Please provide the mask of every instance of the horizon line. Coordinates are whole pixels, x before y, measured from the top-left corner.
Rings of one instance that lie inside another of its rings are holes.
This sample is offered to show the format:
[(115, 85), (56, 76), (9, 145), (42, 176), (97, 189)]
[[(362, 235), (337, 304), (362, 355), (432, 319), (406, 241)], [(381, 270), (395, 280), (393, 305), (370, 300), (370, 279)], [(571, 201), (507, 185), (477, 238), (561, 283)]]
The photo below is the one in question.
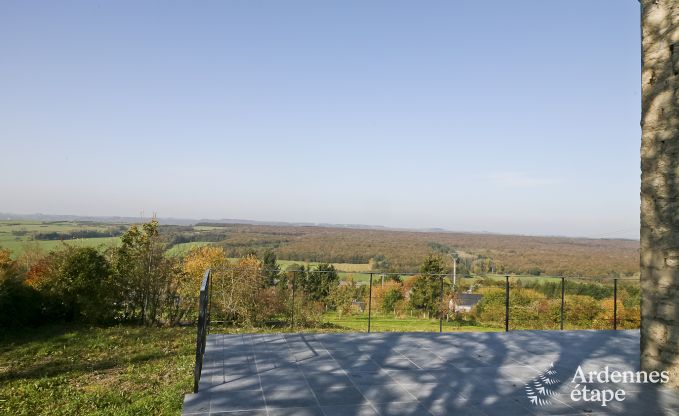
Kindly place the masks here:
[[(0, 221), (22, 220), (63, 221), (67, 219), (75, 221), (103, 220), (108, 219), (127, 224), (132, 224), (155, 218), (163, 225), (194, 225), (204, 222), (210, 222), (227, 224), (280, 226), (315, 227), (374, 230), (407, 232), (467, 234), (526, 237), (579, 239), (596, 240), (615, 240), (640, 241), (641, 238), (615, 237), (569, 236), (565, 235), (543, 234), (513, 234), (489, 231), (470, 231), (452, 230), (440, 227), (415, 228), (411, 227), (393, 227), (381, 225), (361, 224), (345, 224), (339, 223), (262, 220), (227, 218), (201, 218), (161, 217), (155, 215), (151, 217), (144, 217), (142, 212), (141, 217), (113, 215), (51, 214), (37, 212), (28, 214), (0, 212)], [(632, 229), (625, 229), (606, 234), (612, 234)], [(6, 219), (4, 217), (15, 217)]]

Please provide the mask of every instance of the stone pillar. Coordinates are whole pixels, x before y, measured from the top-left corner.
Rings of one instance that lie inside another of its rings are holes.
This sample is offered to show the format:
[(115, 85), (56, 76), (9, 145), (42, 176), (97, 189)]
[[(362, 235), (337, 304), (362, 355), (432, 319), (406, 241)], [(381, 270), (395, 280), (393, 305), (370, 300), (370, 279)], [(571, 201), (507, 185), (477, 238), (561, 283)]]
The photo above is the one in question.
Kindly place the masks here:
[(641, 0), (642, 66), (641, 216), (640, 242), (641, 246), (641, 367), (646, 370), (665, 370), (670, 372), (670, 384), (679, 388), (679, 0)]

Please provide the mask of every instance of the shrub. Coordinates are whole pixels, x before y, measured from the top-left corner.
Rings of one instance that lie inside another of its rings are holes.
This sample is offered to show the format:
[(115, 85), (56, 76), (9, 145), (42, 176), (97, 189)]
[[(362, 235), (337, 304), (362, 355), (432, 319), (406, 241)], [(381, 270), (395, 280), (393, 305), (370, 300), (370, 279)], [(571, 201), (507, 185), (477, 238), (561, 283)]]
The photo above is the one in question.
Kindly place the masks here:
[(42, 298), (39, 292), (32, 287), (25, 284), (22, 279), (22, 276), (16, 265), (9, 257), (8, 251), (0, 249), (0, 328), (6, 328), (19, 327), (28, 325), (33, 326), (39, 324), (42, 320), (41, 306), (42, 302)]
[[(282, 283), (276, 288), (266, 288), (266, 277), (262, 272), (262, 264), (253, 254), (240, 259), (234, 264), (226, 262), (219, 268), (213, 271), (214, 283), (212, 287), (213, 315), (216, 319), (235, 324), (256, 325), (285, 311), (285, 304), (288, 290)], [(298, 293), (297, 298), (303, 298), (305, 293)]]
[(348, 284), (334, 286), (331, 290), (329, 297), (330, 304), (337, 312), (339, 317), (351, 313), (353, 301), (356, 299), (356, 284), (352, 281)]
[(576, 326), (590, 328), (602, 326), (601, 318), (597, 318), (603, 311), (602, 304), (590, 296), (578, 295), (567, 295), (565, 298), (565, 309), (564, 307), (565, 320), (569, 323)]
[(383, 312), (387, 313), (393, 311), (395, 312), (396, 307), (397, 303), (403, 299), (403, 295), (400, 288), (390, 288), (385, 294), (382, 300), (381, 304), (381, 308)]
[[(389, 313), (393, 312), (394, 303), (403, 298), (402, 289), (402, 285), (394, 281), (388, 281), (383, 285), (374, 285), (372, 291), (372, 306), (373, 310), (378, 310), (384, 313)], [(365, 299), (366, 305), (368, 304), (368, 299)]]
[(92, 323), (104, 322), (114, 318), (117, 303), (119, 296), (112, 278), (109, 265), (105, 257), (96, 249), (88, 247), (73, 247), (66, 245), (60, 250), (54, 251), (31, 268), (27, 274), (27, 279), (31, 286), (42, 292), (46, 316), (48, 320), (84, 321)]

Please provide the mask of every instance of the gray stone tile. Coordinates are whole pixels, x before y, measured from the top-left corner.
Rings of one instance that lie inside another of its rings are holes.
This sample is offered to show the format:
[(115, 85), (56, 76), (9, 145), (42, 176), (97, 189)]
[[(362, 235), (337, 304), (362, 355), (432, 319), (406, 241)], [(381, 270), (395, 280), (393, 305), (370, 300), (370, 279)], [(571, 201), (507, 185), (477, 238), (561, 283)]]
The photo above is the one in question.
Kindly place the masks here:
[(447, 416), (451, 415), (460, 416), (487, 416), (482, 411), (469, 405), (460, 405), (460, 404), (450, 400), (436, 400), (428, 402), (422, 402), (421, 405), (427, 409), (433, 416)]
[(298, 362), (297, 364), (300, 369), (305, 372), (328, 372), (341, 370), (341, 366), (334, 359), (330, 358), (325, 358), (327, 359), (308, 361)]
[(505, 400), (496, 403), (488, 404), (476, 404), (471, 407), (480, 411), (485, 415), (490, 416), (523, 416), (533, 414), (532, 410), (527, 407), (517, 403), (517, 402)]
[(351, 380), (346, 376), (345, 372), (323, 372), (319, 373), (310, 373), (306, 374), (306, 379), (310, 386), (317, 389), (326, 388), (351, 386), (352, 384)]
[(379, 415), (386, 416), (421, 416), (430, 415), (430, 412), (422, 405), (416, 402), (394, 402), (390, 403), (380, 403), (374, 405)]
[(402, 402), (414, 401), (417, 399), (402, 387), (397, 384), (381, 384), (379, 385), (362, 385), (358, 386), (359, 391), (362, 393), (364, 397), (374, 404), (377, 403)]
[[(595, 407), (569, 403), (566, 396), (570, 391), (568, 379), (580, 364), (587, 370), (596, 370), (607, 364), (617, 370), (638, 369), (638, 331), (516, 331), (508, 333), (431, 333), (315, 334), (279, 334), (209, 335), (200, 389), (201, 394), (185, 396), (184, 414), (204, 415), (212, 405), (212, 415), (226, 411), (253, 415), (264, 414), (264, 395), (270, 396), (273, 402), (285, 407), (272, 408), (285, 414), (320, 414), (319, 403), (328, 414), (422, 414), (499, 414), (580, 414), (585, 410), (607, 414), (641, 413), (674, 415), (679, 407), (679, 395), (643, 385), (623, 385), (628, 394), (626, 402), (610, 405), (602, 412)], [(548, 367), (553, 360), (561, 381), (551, 387), (559, 394), (549, 408), (530, 406), (523, 388), (526, 382)], [(358, 388), (377, 403), (371, 405)], [(403, 400), (404, 392), (409, 402), (395, 402), (391, 400)]]
[(348, 375), (352, 382), (357, 385), (369, 385), (390, 384), (398, 382), (390, 375), (390, 373), (384, 370), (377, 371), (371, 371), (367, 372), (357, 371), (348, 371)]
[(375, 361), (371, 360), (356, 360), (352, 361), (338, 361), (342, 368), (348, 371), (378, 371), (381, 367)]
[(229, 375), (231, 376), (226, 376), (223, 382), (214, 384), (205, 390), (212, 392), (217, 391), (225, 391), (248, 390), (255, 390), (260, 388), (259, 376), (255, 375)]
[(326, 416), (377, 416), (378, 414), (374, 408), (370, 405), (340, 405), (336, 406), (327, 406), (321, 408)]
[(183, 414), (196, 413), (200, 413), (209, 412), (210, 408), (210, 398), (209, 394), (203, 393), (198, 393), (194, 394), (189, 394), (185, 395), (183, 405)]
[(399, 384), (433, 383), (441, 381), (444, 374), (437, 372), (433, 372), (417, 370), (388, 370), (389, 376)]
[(269, 408), (268, 416), (324, 416), (324, 414), (320, 407), (294, 407), (292, 408), (279, 408), (275, 409)]
[(421, 402), (430, 404), (439, 401), (446, 401), (464, 403), (459, 401), (458, 394), (447, 386), (440, 383), (419, 383), (415, 384), (403, 384), (400, 386), (412, 396)]
[(319, 405), (315, 398), (314, 393), (307, 385), (293, 389), (283, 388), (276, 388), (268, 390), (264, 390), (264, 396), (266, 401), (267, 407), (271, 408), (310, 407)]
[(420, 368), (415, 364), (409, 360), (405, 358), (394, 357), (392, 358), (388, 358), (384, 360), (376, 363), (380, 366), (385, 369), (398, 370), (416, 370)]
[(271, 380), (262, 379), (262, 388), (265, 393), (272, 391), (289, 390), (296, 390), (310, 387), (305, 379), (297, 379), (289, 380), (282, 382), (271, 383)]
[(262, 386), (281, 385), (288, 383), (292, 383), (301, 382), (305, 381), (305, 376), (301, 371), (293, 372), (274, 373), (275, 369), (269, 371), (264, 371), (259, 374), (261, 380)]
[(342, 405), (350, 405), (365, 404), (366, 400), (359, 390), (352, 386), (347, 386), (345, 387), (323, 388), (313, 389), (317, 399), (321, 406)]
[(210, 412), (222, 412), (244, 410), (258, 410), (265, 409), (265, 404), (263, 394), (261, 390), (241, 390), (237, 391), (226, 391), (211, 393), (210, 396)]

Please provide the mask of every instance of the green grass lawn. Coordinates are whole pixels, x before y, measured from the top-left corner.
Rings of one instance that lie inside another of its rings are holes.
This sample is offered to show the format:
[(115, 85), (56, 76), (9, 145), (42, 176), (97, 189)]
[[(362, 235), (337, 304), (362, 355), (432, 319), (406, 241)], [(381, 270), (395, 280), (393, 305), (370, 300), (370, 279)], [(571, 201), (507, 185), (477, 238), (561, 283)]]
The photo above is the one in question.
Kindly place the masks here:
[[(387, 332), (393, 331), (400, 332), (439, 332), (439, 320), (416, 317), (412, 317), (396, 318), (391, 315), (375, 314), (371, 318), (371, 331), (378, 332), (382, 331)], [(323, 321), (345, 330), (364, 332), (368, 327), (368, 313), (347, 315), (340, 317), (335, 312), (323, 314)], [(444, 318), (443, 323), (443, 331), (447, 332), (456, 331), (466, 331), (487, 332), (498, 331), (502, 329), (498, 328), (494, 328), (472, 325), (462, 325), (452, 321), (446, 322)]]
[(153, 328), (120, 326), (105, 328), (51, 326), (5, 334), (0, 339), (0, 415), (125, 415), (180, 414), (184, 394), (191, 392), (193, 380), (192, 373), (195, 357), (195, 328)]
[[(561, 283), (561, 277), (543, 276), (517, 275), (512, 274), (510, 277), (510, 282), (522, 281), (523, 282), (556, 282)], [(485, 276), (494, 280), (498, 280), (505, 281), (505, 275), (501, 274), (490, 274), (490, 273)]]

